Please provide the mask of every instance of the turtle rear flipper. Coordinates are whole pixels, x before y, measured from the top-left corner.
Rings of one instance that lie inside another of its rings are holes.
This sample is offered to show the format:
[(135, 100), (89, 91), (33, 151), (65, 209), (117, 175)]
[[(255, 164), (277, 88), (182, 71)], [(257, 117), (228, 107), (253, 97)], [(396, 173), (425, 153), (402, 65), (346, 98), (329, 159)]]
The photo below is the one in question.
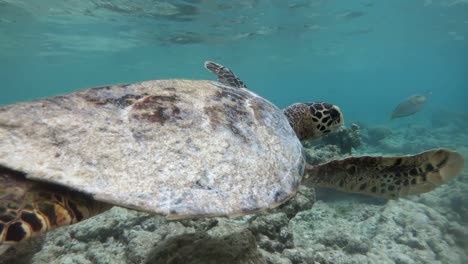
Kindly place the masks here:
[(0, 166), (0, 246), (5, 245), (11, 245), (47, 231), (58, 227), (72, 224), (88, 218), (110, 208), (110, 205), (96, 201), (81, 193), (70, 190), (54, 184), (48, 184), (27, 180), (24, 174)]
[(430, 191), (451, 179), (460, 173), (464, 165), (463, 155), (446, 149), (434, 149), (410, 156), (378, 157), (365, 156), (359, 157), (352, 157), (341, 160), (337, 160), (316, 166), (309, 165), (306, 169), (304, 180), (304, 184), (312, 184), (317, 186), (328, 187), (347, 192), (358, 193), (379, 197), (388, 198), (396, 198), (414, 194), (424, 193)]

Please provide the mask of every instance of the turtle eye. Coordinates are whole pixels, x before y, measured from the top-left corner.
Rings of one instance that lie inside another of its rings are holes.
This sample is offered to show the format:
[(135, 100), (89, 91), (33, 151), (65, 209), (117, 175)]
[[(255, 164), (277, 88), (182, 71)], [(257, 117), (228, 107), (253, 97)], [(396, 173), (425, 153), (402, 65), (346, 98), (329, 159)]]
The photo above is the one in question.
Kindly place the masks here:
[(330, 117), (331, 117), (333, 121), (335, 121), (339, 123), (341, 120), (341, 116), (339, 112), (339, 110), (338, 112), (335, 108), (331, 108), (333, 109), (330, 109)]

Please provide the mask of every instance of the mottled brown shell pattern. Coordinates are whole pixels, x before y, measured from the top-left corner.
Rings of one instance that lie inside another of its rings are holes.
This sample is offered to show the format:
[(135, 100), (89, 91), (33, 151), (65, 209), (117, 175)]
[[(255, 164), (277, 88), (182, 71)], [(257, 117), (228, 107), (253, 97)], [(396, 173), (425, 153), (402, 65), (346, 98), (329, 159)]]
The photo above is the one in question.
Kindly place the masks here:
[(0, 107), (0, 165), (25, 173), (28, 179), (57, 183), (90, 195), (97, 200), (122, 206), (166, 215), (173, 218), (241, 215), (277, 206), (294, 195), (301, 181), (304, 163), (300, 143), (282, 111), (266, 100), (243, 88), (226, 87), (217, 82), (189, 80), (154, 80), (135, 84), (108, 86), (83, 90), (70, 94), (29, 102)]

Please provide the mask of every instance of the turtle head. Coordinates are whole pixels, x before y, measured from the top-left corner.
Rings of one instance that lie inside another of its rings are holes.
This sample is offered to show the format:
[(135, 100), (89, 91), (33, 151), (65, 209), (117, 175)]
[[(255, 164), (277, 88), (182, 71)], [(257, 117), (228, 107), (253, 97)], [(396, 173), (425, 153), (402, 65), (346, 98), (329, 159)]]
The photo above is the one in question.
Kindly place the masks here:
[(289, 106), (283, 110), (291, 126), (300, 140), (314, 139), (318, 138), (335, 130), (342, 126), (344, 122), (343, 114), (338, 106), (323, 102), (314, 102), (310, 103), (297, 103)]

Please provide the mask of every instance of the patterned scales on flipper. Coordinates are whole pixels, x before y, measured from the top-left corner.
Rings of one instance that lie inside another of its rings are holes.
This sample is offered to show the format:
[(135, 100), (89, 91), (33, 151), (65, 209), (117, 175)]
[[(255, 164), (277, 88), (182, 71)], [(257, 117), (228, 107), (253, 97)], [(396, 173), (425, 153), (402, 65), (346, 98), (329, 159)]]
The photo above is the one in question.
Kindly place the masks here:
[(85, 195), (68, 190), (56, 185), (42, 183), (26, 180), (23, 174), (15, 171), (0, 167), (0, 245), (11, 245), (47, 231), (58, 227), (72, 224), (88, 218), (109, 208), (109, 205), (92, 200)]
[(233, 87), (240, 88), (247, 88), (247, 87), (243, 81), (239, 78), (230, 70), (228, 68), (221, 65), (217, 63), (209, 61), (206, 61), (204, 65), (206, 69), (216, 75), (220, 83)]
[(352, 157), (341, 160), (332, 161), (315, 167), (310, 165), (306, 166), (305, 177), (303, 183), (313, 185), (332, 188), (347, 192), (360, 193), (373, 196), (387, 198), (396, 198), (414, 194), (418, 194), (427, 192), (446, 182), (459, 174), (463, 167), (464, 163), (463, 156), (458, 153), (443, 149), (434, 149), (415, 155), (410, 156), (378, 157), (365, 156), (361, 157)]

